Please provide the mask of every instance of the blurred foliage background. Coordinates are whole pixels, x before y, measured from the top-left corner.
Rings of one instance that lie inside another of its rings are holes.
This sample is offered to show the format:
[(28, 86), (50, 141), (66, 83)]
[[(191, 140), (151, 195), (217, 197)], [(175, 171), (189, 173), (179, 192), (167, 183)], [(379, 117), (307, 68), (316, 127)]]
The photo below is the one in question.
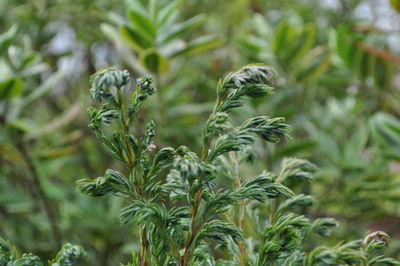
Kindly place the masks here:
[[(316, 181), (306, 189), (320, 201), (308, 215), (315, 217), (334, 216), (341, 224), (332, 238), (346, 240), (363, 237), (365, 231), (382, 230), (392, 235), (391, 256), (400, 258), (400, 119), (400, 1), (384, 0), (233, 0), (229, 1), (105, 0), (7, 0), (0, 3), (0, 235), (12, 241), (19, 249), (50, 258), (61, 243), (68, 242), (83, 245), (89, 253), (82, 265), (116, 265), (129, 259), (131, 249), (138, 250), (138, 239), (134, 224), (120, 226), (117, 215), (123, 201), (107, 198), (94, 200), (79, 193), (75, 187), (76, 179), (100, 176), (106, 168), (118, 168), (89, 131), (85, 109), (89, 104), (89, 77), (97, 69), (110, 66), (129, 69), (134, 77), (148, 72), (155, 77), (160, 93), (150, 103), (143, 114), (157, 120), (158, 130), (157, 146), (187, 145), (196, 151), (200, 145), (198, 136), (215, 98), (216, 80), (224, 74), (245, 64), (259, 62), (273, 66), (279, 74), (275, 97), (251, 102), (245, 109), (247, 113), (261, 115), (269, 113), (275, 116), (284, 116), (293, 127), (292, 140), (275, 146), (260, 143), (255, 157), (261, 158), (254, 167), (276, 169), (283, 156), (305, 157), (321, 168)], [(236, 114), (238, 121), (247, 115), (242, 112)]]

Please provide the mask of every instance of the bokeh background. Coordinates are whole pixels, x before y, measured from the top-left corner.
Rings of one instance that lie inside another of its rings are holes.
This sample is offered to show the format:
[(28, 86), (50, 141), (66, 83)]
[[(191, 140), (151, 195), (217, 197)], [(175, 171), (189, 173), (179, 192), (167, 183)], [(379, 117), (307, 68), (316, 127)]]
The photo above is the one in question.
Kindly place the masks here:
[(138, 249), (137, 229), (134, 224), (120, 226), (117, 215), (124, 199), (102, 198), (93, 199), (79, 193), (74, 185), (77, 179), (100, 176), (106, 168), (119, 169), (119, 165), (108, 156), (87, 126), (88, 120), (85, 109), (90, 105), (89, 78), (97, 69), (112, 66), (131, 71), (133, 79), (148, 72), (156, 78), (159, 95), (150, 99), (143, 114), (156, 120), (158, 127), (157, 143), (159, 147), (186, 145), (198, 151), (201, 126), (209, 114), (215, 98), (217, 80), (228, 72), (246, 64), (260, 62), (274, 67), (279, 74), (275, 96), (252, 102), (234, 116), (240, 121), (249, 114), (283, 116), (294, 128), (291, 140), (275, 145), (263, 144), (257, 145), (255, 168), (275, 170), (283, 157), (292, 156), (307, 158), (318, 166), (320, 170), (314, 183), (305, 188), (318, 199), (318, 204), (306, 213), (312, 217), (334, 216), (341, 224), (330, 239), (319, 242), (329, 244), (362, 237), (367, 231), (384, 230), (392, 236), (390, 255), (400, 259), (400, 244), (400, 0), (231, 0), (227, 1), (107, 0), (1, 0), (0, 8), (0, 236), (9, 240), (23, 252), (32, 252), (46, 259), (56, 253), (59, 243), (69, 242), (82, 245), (89, 253), (81, 265), (115, 265), (129, 260), (131, 251)]

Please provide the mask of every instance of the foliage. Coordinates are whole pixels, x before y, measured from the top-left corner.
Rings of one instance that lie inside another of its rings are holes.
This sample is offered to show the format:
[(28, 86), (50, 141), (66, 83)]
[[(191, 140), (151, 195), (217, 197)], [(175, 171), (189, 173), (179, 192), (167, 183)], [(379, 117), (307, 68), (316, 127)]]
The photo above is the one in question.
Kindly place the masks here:
[[(21, 256), (17, 256), (16, 252), (12, 249), (9, 243), (4, 240), (5, 239), (0, 238), (0, 265), (25, 266), (41, 266), (46, 265), (37, 256), (31, 253), (24, 254)], [(54, 259), (48, 262), (48, 265), (55, 266), (62, 266), (60, 265), (68, 266), (75, 265), (78, 260), (86, 254), (82, 247), (76, 245), (64, 244)]]
[[(230, 151), (222, 155), (213, 152), (216, 176), (210, 182), (216, 192), (234, 191), (244, 184), (243, 191), (254, 191), (256, 184), (248, 183), (256, 176), (264, 186), (273, 173), (277, 176), (291, 158), (301, 157), (313, 162), (320, 169), (315, 173), (296, 168), (286, 171), (298, 176), (281, 183), (294, 193), (293, 201), (299, 200), (301, 206), (293, 207), (281, 197), (260, 203), (256, 200), (240, 199), (215, 219), (241, 228), (244, 241), (217, 244), (216, 240), (207, 241), (194, 255), (210, 263), (209, 254), (228, 263), (244, 246), (248, 261), (257, 261), (261, 233), (267, 225), (270, 202), (285, 214), (294, 213), (306, 216), (312, 224), (332, 216), (341, 224), (329, 237), (304, 237), (300, 253), (293, 252), (292, 259), (321, 246), (321, 254), (338, 253), (337, 243), (363, 238), (365, 232), (385, 231), (393, 238), (385, 253), (397, 259), (400, 253), (399, 228), (399, 179), (398, 120), (400, 116), (398, 85), (399, 75), (399, 25), (398, 0), (386, 1), (355, 0), (349, 1), (329, 0), (285, 1), (235, 0), (228, 1), (106, 0), (77, 0), (73, 1), (41, 0), (0, 0), (0, 231), (0, 235), (9, 240), (24, 253), (34, 253), (44, 261), (51, 260), (63, 243), (75, 243), (84, 247), (89, 255), (81, 259), (83, 265), (115, 265), (131, 259), (134, 266), (140, 258), (140, 225), (126, 218), (127, 225), (121, 227), (118, 218), (121, 209), (128, 206), (131, 200), (119, 192), (117, 197), (88, 197), (75, 190), (76, 178), (103, 176), (92, 187), (105, 188), (103, 184), (120, 177), (120, 173), (129, 178), (122, 164), (109, 153), (102, 152), (101, 142), (96, 142), (91, 133), (83, 107), (89, 105), (88, 77), (98, 69), (111, 66), (116, 70), (126, 68), (131, 72), (124, 77), (152, 74), (157, 93), (145, 100), (136, 113), (132, 134), (140, 144), (145, 142), (146, 121), (154, 120), (158, 130), (152, 143), (148, 143), (149, 166), (160, 148), (171, 146), (174, 152), (183, 144), (200, 157), (204, 143), (227, 150), (234, 149), (230, 145), (240, 143), (240, 151)], [(242, 106), (217, 113), (208, 120), (209, 112), (213, 107), (220, 72), (228, 72), (250, 62), (259, 62), (274, 66), (277, 71), (274, 97), (253, 97), (231, 94), (231, 104)], [(165, 205), (165, 209), (190, 205), (183, 195), (185, 190), (175, 185), (176, 165), (172, 162), (155, 175), (161, 187), (164, 181), (175, 188), (173, 193), (151, 191), (144, 194), (160, 195), (153, 202)], [(94, 120), (91, 126), (116, 131), (120, 113), (101, 108), (92, 113)], [(279, 134), (290, 128), (279, 124), (291, 124), (291, 140), (272, 143), (274, 135), (264, 134), (266, 129), (275, 128)], [(253, 196), (262, 200), (265, 191), (257, 190)], [(127, 85), (126, 105), (130, 99), (131, 85)], [(208, 136), (203, 127), (212, 128), (215, 133)], [(154, 134), (150, 121), (147, 134)], [(115, 188), (123, 190), (123, 184), (117, 183)], [(209, 228), (221, 228), (212, 223)], [(104, 189), (103, 194), (113, 193)]]
[[(120, 210), (120, 220), (124, 225), (131, 220), (140, 225), (141, 246), (139, 255), (134, 255), (133, 265), (190, 265), (195, 264), (214, 265), (219, 262), (228, 265), (300, 265), (304, 260), (304, 265), (374, 264), (379, 261), (393, 265), (400, 264), (394, 259), (384, 257), (374, 251), (387, 245), (389, 237), (380, 231), (369, 235), (362, 241), (355, 241), (331, 247), (317, 247), (306, 253), (304, 245), (312, 233), (329, 237), (331, 229), (339, 225), (333, 218), (320, 218), (313, 221), (294, 211), (312, 205), (314, 198), (301, 194), (297, 195), (284, 184), (291, 181), (302, 182), (312, 181), (316, 167), (305, 160), (290, 158), (284, 160), (279, 174), (267, 172), (242, 181), (238, 171), (241, 160), (236, 157), (255, 141), (255, 135), (274, 144), (286, 136), (291, 127), (284, 123), (282, 118), (254, 117), (235, 127), (230, 123), (229, 115), (233, 109), (242, 106), (245, 100), (261, 97), (271, 93), (275, 72), (264, 65), (248, 65), (220, 80), (217, 87), (217, 99), (212, 113), (205, 124), (202, 136), (203, 149), (200, 156), (184, 146), (177, 148), (167, 147), (158, 150), (154, 143), (155, 125), (153, 121), (148, 122), (143, 133), (136, 134), (137, 114), (144, 100), (156, 92), (150, 77), (144, 77), (137, 80), (135, 89), (130, 100), (128, 72), (114, 69), (101, 70), (92, 76), (92, 98), (103, 104), (97, 108), (91, 106), (88, 110), (92, 129), (109, 152), (125, 166), (126, 174), (108, 168), (104, 175), (93, 180), (85, 179), (78, 181), (78, 187), (83, 193), (96, 197), (110, 195), (129, 198), (129, 205)], [(259, 238), (247, 240), (255, 243), (245, 245), (246, 236), (243, 231), (243, 219), (244, 207), (253, 203), (253, 226)], [(227, 175), (236, 174), (237, 184), (235, 188), (218, 188), (216, 182), (223, 171), (228, 171)], [(226, 249), (231, 259), (220, 260), (214, 253)], [(235, 219), (227, 219), (225, 215), (231, 207), (234, 213), (240, 216), (235, 225)], [(254, 212), (266, 202), (268, 213)], [(108, 129), (115, 123), (114, 132)], [(162, 173), (169, 168), (168, 176)], [(245, 250), (249, 249), (250, 255)]]
[[(206, 18), (205, 14), (200, 14), (182, 22), (177, 22), (179, 8), (182, 4), (182, 0), (169, 1), (150, 1), (147, 5), (143, 5), (140, 0), (126, 2), (127, 10), (127, 19), (122, 18), (115, 14), (110, 14), (111, 20), (117, 24), (117, 29), (109, 24), (101, 24), (102, 31), (113, 40), (118, 42), (126, 48), (120, 51), (130, 59), (126, 62), (134, 66), (135, 71), (147, 71), (155, 74), (159, 74), (168, 71), (171, 60), (177, 57), (206, 50), (219, 44), (222, 40), (215, 36), (203, 36), (192, 39), (188, 41), (184, 41), (183, 37), (191, 32), (202, 24)], [(130, 53), (130, 49), (134, 51), (134, 54)], [(134, 58), (137, 54), (137, 59)], [(139, 67), (145, 68), (143, 70)]]

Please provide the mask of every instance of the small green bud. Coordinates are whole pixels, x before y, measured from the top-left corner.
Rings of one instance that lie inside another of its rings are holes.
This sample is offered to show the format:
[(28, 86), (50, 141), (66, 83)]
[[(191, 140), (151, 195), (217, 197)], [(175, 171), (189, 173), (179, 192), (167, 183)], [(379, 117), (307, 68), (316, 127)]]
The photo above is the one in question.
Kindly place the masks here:
[(267, 66), (254, 64), (255, 65), (248, 65), (229, 75), (227, 77), (223, 82), (223, 86), (227, 89), (239, 89), (244, 86), (253, 85), (272, 85), (272, 84), (276, 78), (276, 72), (271, 68)]
[(147, 97), (152, 95), (156, 93), (157, 89), (154, 87), (153, 83), (153, 79), (151, 76), (147, 75), (137, 79), (136, 85), (140, 92), (138, 96), (138, 99), (141, 101), (145, 100)]
[(0, 239), (0, 265), (6, 265), (13, 260), (13, 257), (12, 250), (8, 242), (1, 238)]
[(113, 96), (112, 95), (109, 88), (113, 87), (120, 88), (127, 85), (130, 79), (130, 73), (126, 70), (121, 71), (114, 68), (109, 68), (107, 69), (103, 69), (95, 73), (91, 78), (91, 83), (92, 85), (90, 90), (91, 92), (92, 98), (101, 101), (105, 98), (109, 98)]
[(206, 127), (207, 133), (213, 132), (217, 133), (221, 133), (226, 130), (232, 127), (229, 122), (228, 119), (229, 117), (227, 113), (223, 112), (218, 112), (216, 113), (211, 115), (207, 122)]
[(154, 137), (156, 132), (156, 126), (154, 121), (152, 120), (146, 124), (146, 129), (144, 139), (145, 145), (148, 146), (152, 144), (153, 142)]
[(112, 120), (117, 119), (120, 115), (119, 110), (109, 109), (105, 106), (104, 105), (102, 109), (98, 111), (94, 108), (93, 107), (89, 107), (87, 111), (88, 111), (90, 122), (89, 127), (94, 130), (98, 130), (101, 125), (110, 126), (112, 121)]
[(70, 266), (75, 265), (78, 259), (86, 255), (86, 253), (82, 247), (77, 245), (73, 245), (68, 243), (68, 244), (63, 245), (61, 249), (57, 255), (54, 261), (52, 261), (52, 266), (56, 266), (60, 265), (65, 266)]
[(44, 266), (44, 265), (41, 260), (37, 256), (30, 253), (29, 254), (25, 254), (20, 258), (14, 261), (12, 265), (21, 266)]

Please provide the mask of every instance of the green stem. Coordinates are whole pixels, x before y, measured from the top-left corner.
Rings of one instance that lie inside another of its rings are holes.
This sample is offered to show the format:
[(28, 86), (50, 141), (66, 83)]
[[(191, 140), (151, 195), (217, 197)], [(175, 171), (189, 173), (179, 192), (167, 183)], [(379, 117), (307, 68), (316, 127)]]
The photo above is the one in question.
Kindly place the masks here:
[[(124, 94), (121, 88), (117, 90), (117, 95), (118, 99), (117, 104), (121, 110), (121, 116), (120, 120), (122, 127), (121, 134), (123, 135), (124, 143), (126, 151), (126, 159), (125, 157), (127, 167), (130, 175), (134, 175), (138, 179), (139, 175), (135, 175), (135, 162), (136, 160), (134, 152), (132, 149), (127, 136), (130, 132), (131, 128), (130, 121), (125, 117), (126, 113), (124, 99)], [(148, 265), (146, 258), (146, 254), (148, 247), (147, 231), (145, 226), (143, 226), (140, 231), (141, 246), (140, 249), (140, 266), (144, 266)], [(142, 189), (143, 182), (135, 182), (135, 189), (138, 196), (142, 198), (143, 187)]]
[[(232, 152), (231, 155), (234, 165), (234, 170), (236, 181), (236, 188), (240, 190), (241, 184), (241, 182), (239, 168), (239, 160), (236, 152)], [(238, 219), (237, 220), (237, 224), (240, 230), (243, 231), (244, 223), (244, 213), (245, 215), (244, 208), (244, 200), (240, 200), (238, 203), (237, 210), (236, 209)], [(246, 266), (246, 249), (245, 244), (243, 241), (239, 241), (238, 244), (239, 249), (240, 253), (240, 265), (242, 266)]]
[(191, 255), (191, 249), (199, 229), (200, 229), (201, 225), (197, 224), (196, 219), (197, 214), (199, 209), (203, 190), (200, 190), (195, 194), (193, 208), (192, 207), (191, 223), (191, 230), (186, 240), (184, 252), (184, 254), (181, 259), (181, 266), (187, 266), (189, 263)]

